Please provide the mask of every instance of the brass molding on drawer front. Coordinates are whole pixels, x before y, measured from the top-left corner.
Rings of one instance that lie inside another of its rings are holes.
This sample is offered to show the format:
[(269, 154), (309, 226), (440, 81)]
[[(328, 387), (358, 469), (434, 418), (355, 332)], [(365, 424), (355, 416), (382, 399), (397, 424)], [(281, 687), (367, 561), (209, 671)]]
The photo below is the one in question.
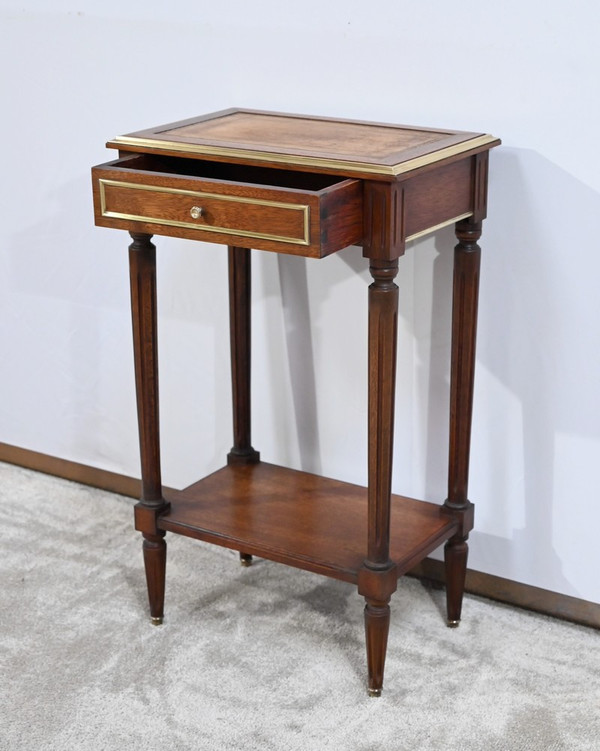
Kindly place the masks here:
[[(98, 182), (99, 186), (101, 216), (111, 218), (129, 220), (175, 227), (188, 228), (203, 232), (242, 236), (298, 245), (306, 246), (310, 245), (310, 206), (305, 204), (287, 203), (255, 198), (249, 198), (177, 188), (163, 187), (99, 178)], [(107, 208), (106, 194), (105, 190), (107, 186), (125, 189), (140, 190), (165, 194), (185, 195), (199, 199), (214, 199), (221, 201), (269, 207), (302, 212), (303, 237), (290, 237), (264, 232), (260, 232), (238, 228), (223, 227), (169, 219), (162, 219), (150, 216), (138, 215), (114, 211)]]

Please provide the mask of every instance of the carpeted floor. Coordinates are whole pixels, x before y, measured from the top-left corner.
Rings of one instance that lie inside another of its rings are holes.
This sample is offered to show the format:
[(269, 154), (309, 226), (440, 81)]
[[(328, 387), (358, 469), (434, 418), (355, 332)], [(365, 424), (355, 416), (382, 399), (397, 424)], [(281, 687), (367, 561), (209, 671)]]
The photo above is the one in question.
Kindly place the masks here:
[(403, 579), (394, 597), (384, 693), (379, 700), (366, 696), (361, 600), (352, 586), (264, 561), (243, 570), (233, 552), (171, 535), (168, 539), (166, 624), (154, 628), (148, 620), (139, 534), (132, 529), (132, 500), (7, 465), (0, 465), (1, 540), (0, 749), (14, 751), (120, 751), (152, 749), (270, 751), (459, 750), (463, 751), (596, 750), (600, 748), (600, 642), (597, 632), (470, 597), (466, 599), (461, 628), (449, 631), (442, 618), (443, 592), (428, 590), (416, 580)]

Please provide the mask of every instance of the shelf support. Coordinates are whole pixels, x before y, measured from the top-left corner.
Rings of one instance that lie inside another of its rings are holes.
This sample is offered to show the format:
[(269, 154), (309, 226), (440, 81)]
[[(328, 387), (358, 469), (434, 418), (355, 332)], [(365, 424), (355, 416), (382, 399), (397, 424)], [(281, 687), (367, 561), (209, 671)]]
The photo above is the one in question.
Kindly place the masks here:
[(474, 507), (468, 499), (468, 485), (474, 380), (480, 258), (481, 252), (478, 242), (481, 235), (481, 222), (471, 218), (457, 223), (455, 231), (458, 241), (454, 253), (454, 266), (450, 402), (450, 435), (449, 450), (448, 495), (443, 507), (444, 511), (453, 515), (459, 521), (459, 531), (445, 544), (445, 562), (447, 605), (447, 622), (449, 627), (457, 627), (460, 621), (468, 554), (467, 536), (473, 527)]
[(135, 508), (135, 527), (144, 535), (143, 551), (151, 618), (153, 624), (162, 624), (164, 608), (166, 553), (165, 532), (157, 528), (157, 518), (169, 508), (162, 495), (159, 431), (157, 326), (156, 273), (156, 249), (149, 234), (130, 232), (133, 241), (129, 248), (133, 339), (142, 482), (142, 496)]
[(247, 464), (260, 462), (260, 454), (251, 446), (251, 261), (250, 250), (242, 247), (228, 246), (230, 331), (234, 444), (228, 456), (228, 464)]
[[(228, 246), (228, 257), (230, 329), (233, 418), (233, 431), (234, 441), (233, 446), (227, 457), (228, 464), (254, 464), (260, 461), (260, 454), (251, 446), (251, 251), (247, 248)], [(252, 555), (240, 551), (240, 562), (242, 566), (250, 566), (252, 562)]]

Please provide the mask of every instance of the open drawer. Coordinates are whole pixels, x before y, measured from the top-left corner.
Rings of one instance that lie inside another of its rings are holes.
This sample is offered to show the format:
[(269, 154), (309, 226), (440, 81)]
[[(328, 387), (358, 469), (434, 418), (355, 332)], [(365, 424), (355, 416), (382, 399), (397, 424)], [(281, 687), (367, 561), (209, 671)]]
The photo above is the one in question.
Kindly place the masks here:
[(163, 156), (134, 154), (92, 168), (95, 217), (96, 225), (152, 234), (173, 236), (312, 257), (322, 257), (353, 244), (361, 243), (362, 236), (362, 184), (360, 180), (341, 178), (336, 176)]

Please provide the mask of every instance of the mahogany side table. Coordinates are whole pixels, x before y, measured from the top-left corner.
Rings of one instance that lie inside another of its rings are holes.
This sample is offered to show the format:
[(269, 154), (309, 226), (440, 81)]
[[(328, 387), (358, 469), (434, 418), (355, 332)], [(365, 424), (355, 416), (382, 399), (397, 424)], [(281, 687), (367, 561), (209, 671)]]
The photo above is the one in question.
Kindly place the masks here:
[[(390, 615), (389, 602), (398, 578), (444, 542), (448, 626), (459, 624), (473, 509), (467, 495), (474, 369), (481, 225), (486, 213), (488, 154), (501, 141), (484, 134), (231, 109), (114, 138), (106, 145), (119, 151), (119, 158), (92, 169), (96, 225), (130, 231), (133, 241), (129, 248), (136, 383), (143, 493), (135, 509), (135, 528), (141, 532), (152, 622), (163, 622), (167, 530), (240, 551), (242, 563), (248, 565), (254, 555), (353, 583), (364, 598), (369, 694), (381, 694)], [(358, 243), (374, 277), (368, 293), (368, 489), (263, 462), (251, 443), (250, 376), (250, 248), (320, 258)], [(162, 494), (159, 441), (156, 272), (153, 233), (228, 245), (234, 442), (224, 467), (182, 491)], [(453, 222), (456, 226), (453, 297), (448, 498), (439, 505), (391, 494), (398, 290), (394, 280), (406, 242)]]

